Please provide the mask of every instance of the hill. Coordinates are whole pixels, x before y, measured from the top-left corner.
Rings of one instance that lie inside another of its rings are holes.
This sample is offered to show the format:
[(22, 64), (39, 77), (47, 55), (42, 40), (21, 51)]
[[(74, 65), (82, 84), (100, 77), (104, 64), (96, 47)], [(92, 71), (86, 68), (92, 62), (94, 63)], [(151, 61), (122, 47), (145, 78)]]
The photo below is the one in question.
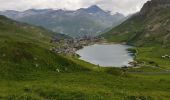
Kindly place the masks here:
[(134, 44), (139, 46), (148, 45), (158, 44), (167, 47), (169, 47), (170, 41), (170, 9), (170, 2), (167, 0), (151, 0), (153, 1), (148, 1), (143, 7), (140, 12), (135, 14), (130, 18), (123, 23), (105, 34), (104, 33), (104, 37), (110, 41), (127, 42), (131, 44)]
[(145, 66), (149, 65), (150, 66), (157, 66), (170, 69), (170, 59), (163, 59), (162, 57), (165, 55), (170, 55), (170, 51), (169, 53), (170, 47), (170, 1), (168, 0), (151, 0), (144, 4), (144, 5), (140, 12), (137, 13), (127, 20), (120, 25), (114, 28), (105, 34), (102, 35), (109, 41), (116, 42), (124, 42), (126, 43), (137, 47), (138, 54), (136, 58), (137, 62), (145, 62)]
[(99, 7), (95, 5), (92, 6), (87, 8), (83, 8), (73, 11), (62, 10), (44, 9), (30, 9), (22, 12), (9, 10), (1, 12), (0, 13), (2, 15), (4, 15), (10, 18), (18, 21), (23, 22), (34, 25), (41, 26), (54, 32), (58, 32), (64, 34), (74, 37), (80, 37), (86, 35), (91, 36), (95, 36), (100, 34), (106, 29), (119, 24), (125, 19), (124, 15), (117, 13), (113, 15), (112, 15), (108, 12), (103, 10)]
[(6, 18), (7, 17), (1, 16), (0, 17), (0, 67), (0, 76), (1, 78), (8, 77), (6, 78), (12, 77), (17, 78), (15, 77), (20, 77), (34, 72), (49, 71), (56, 71), (56, 68), (60, 70), (65, 71), (63, 66), (67, 66), (68, 71), (73, 71), (80, 68), (80, 69), (82, 68), (72, 62), (50, 51), (52, 44), (50, 44), (50, 40), (55, 36), (60, 36), (53, 33), (49, 31), (43, 30), (45, 29), (35, 27), (28, 25), (19, 23)]

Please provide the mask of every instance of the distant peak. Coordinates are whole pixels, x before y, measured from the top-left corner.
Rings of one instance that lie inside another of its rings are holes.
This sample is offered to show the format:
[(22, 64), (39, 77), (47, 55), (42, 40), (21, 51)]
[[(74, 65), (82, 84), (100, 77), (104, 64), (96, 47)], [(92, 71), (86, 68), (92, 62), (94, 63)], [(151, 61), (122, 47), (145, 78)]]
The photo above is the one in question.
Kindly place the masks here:
[(29, 10), (24, 10), (27, 11), (37, 11), (37, 9), (27, 9)]
[(29, 10), (25, 10), (25, 12), (40, 12), (49, 11), (53, 9), (27, 9)]
[(102, 9), (100, 7), (96, 5), (93, 5), (87, 8), (94, 9)]
[(94, 13), (98, 12), (103, 11), (100, 7), (96, 5), (93, 5), (89, 7), (85, 10), (90, 13)]
[(115, 15), (124, 15), (122, 13), (116, 12)]

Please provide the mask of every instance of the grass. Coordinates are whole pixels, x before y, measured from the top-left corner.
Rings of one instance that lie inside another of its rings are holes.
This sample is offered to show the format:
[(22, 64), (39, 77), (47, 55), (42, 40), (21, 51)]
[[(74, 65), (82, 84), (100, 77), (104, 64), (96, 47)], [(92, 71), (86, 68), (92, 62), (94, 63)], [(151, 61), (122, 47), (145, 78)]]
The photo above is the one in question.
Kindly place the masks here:
[(162, 56), (166, 55), (166, 54), (170, 55), (170, 49), (159, 47), (161, 46), (156, 46), (152, 47), (141, 47), (136, 50), (138, 50), (138, 54), (136, 60), (139, 61), (144, 61), (146, 64), (147, 65), (161, 67), (161, 68), (169, 70), (170, 68), (170, 59), (168, 58), (163, 59)]
[[(21, 81), (6, 81), (2, 80), (0, 84), (1, 88), (0, 93), (0, 99), (4, 99), (23, 100), (23, 99), (36, 100), (53, 100), (57, 99), (64, 100), (62, 99), (69, 100), (67, 99), (82, 100), (120, 100), (124, 99), (131, 100), (139, 98), (146, 98), (143, 100), (150, 100), (159, 99), (168, 100), (170, 96), (169, 97), (170, 88), (169, 84), (170, 82), (169, 78), (170, 74), (152, 75), (141, 75), (137, 74), (137, 75), (133, 74), (128, 76), (123, 76), (115, 75), (99, 72), (77, 72), (75, 73), (43, 73), (39, 78), (29, 80)], [(31, 78), (31, 76), (28, 77)], [(149, 98), (151, 99), (146, 99)]]

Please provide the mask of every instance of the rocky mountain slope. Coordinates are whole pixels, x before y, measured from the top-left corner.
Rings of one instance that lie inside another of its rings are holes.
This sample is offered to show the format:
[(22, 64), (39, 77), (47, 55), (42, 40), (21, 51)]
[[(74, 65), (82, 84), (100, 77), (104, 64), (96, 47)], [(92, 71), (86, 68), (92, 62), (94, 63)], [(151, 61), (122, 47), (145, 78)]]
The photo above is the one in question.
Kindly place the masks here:
[(73, 37), (77, 37), (86, 35), (95, 36), (100, 34), (108, 28), (113, 27), (119, 24), (123, 21), (124, 21), (125, 16), (117, 12), (115, 15), (111, 15), (110, 12), (105, 11), (98, 7), (98, 6), (95, 5), (88, 8), (82, 8), (75, 11), (56, 10), (48, 9), (43, 9), (39, 10), (31, 9), (21, 12), (9, 10), (8, 11), (0, 12), (1, 15), (4, 15), (8, 17), (18, 21), (23, 22), (34, 25), (41, 26), (47, 29), (64, 34), (66, 34)]
[(120, 25), (103, 35), (105, 38), (111, 41), (124, 42), (126, 42), (140, 46), (147, 45), (160, 45), (164, 47), (169, 47), (170, 45), (170, 1), (168, 0), (151, 0), (144, 4), (144, 5), (140, 12), (139, 12), (135, 14), (130, 18)]

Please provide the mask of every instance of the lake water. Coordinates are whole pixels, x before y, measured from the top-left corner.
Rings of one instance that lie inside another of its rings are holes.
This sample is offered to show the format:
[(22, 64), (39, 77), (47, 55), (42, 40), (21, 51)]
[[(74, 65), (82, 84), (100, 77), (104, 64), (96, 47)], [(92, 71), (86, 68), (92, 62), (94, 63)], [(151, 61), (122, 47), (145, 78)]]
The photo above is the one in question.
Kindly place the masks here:
[(81, 56), (80, 57), (79, 59), (89, 62), (93, 64), (98, 65), (105, 67), (121, 67), (127, 65), (125, 66), (129, 66), (129, 62), (133, 61), (133, 56), (126, 50), (129, 48), (131, 48), (131, 46), (118, 44), (94, 44), (96, 45), (86, 46), (82, 49), (77, 51), (76, 53)]

